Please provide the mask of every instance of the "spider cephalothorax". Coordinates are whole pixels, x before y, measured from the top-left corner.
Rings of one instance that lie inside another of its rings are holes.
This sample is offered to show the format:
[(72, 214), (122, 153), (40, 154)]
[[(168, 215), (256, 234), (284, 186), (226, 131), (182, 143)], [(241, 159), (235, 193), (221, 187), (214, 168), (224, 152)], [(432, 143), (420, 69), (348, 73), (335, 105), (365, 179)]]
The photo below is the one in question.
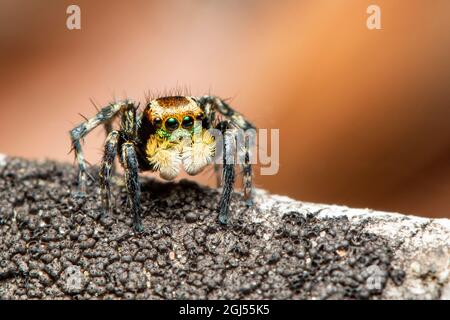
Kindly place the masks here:
[(159, 171), (160, 175), (163, 179), (170, 180), (174, 179), (180, 171), (181, 165), (187, 173), (191, 175), (195, 175), (201, 172), (207, 165), (211, 163), (215, 154), (215, 142), (213, 137), (203, 125), (204, 112), (193, 98), (187, 97), (167, 97), (157, 99), (150, 102), (144, 112), (144, 116), (148, 119), (155, 131), (155, 133), (146, 138), (146, 158), (155, 170)]
[[(210, 133), (210, 129), (218, 129), (224, 138), (221, 146), (223, 150), (223, 164), (222, 174), (223, 188), (218, 210), (220, 223), (226, 224), (228, 219), (228, 208), (235, 178), (234, 162), (230, 161), (233, 149), (225, 134), (228, 130), (236, 128), (246, 130), (255, 128), (221, 99), (209, 96), (198, 97), (182, 96), (172, 96), (159, 98), (149, 101), (142, 113), (137, 114), (138, 105), (128, 100), (111, 104), (103, 108), (92, 118), (74, 128), (70, 133), (79, 168), (78, 184), (80, 193), (84, 193), (87, 173), (80, 142), (89, 132), (100, 124), (104, 124), (107, 131), (107, 136), (100, 173), (100, 182), (105, 209), (109, 211), (111, 202), (110, 181), (115, 158), (119, 153), (119, 159), (124, 169), (127, 191), (132, 207), (135, 229), (140, 232), (143, 228), (141, 221), (140, 188), (138, 171), (157, 171), (163, 179), (172, 180), (177, 176), (182, 168), (190, 175), (196, 175), (213, 162), (218, 146), (215, 137)], [(251, 204), (251, 168), (249, 152), (250, 146), (246, 142), (244, 148), (245, 156), (242, 164), (244, 176), (244, 194), (247, 204)], [(119, 114), (121, 118), (120, 130), (112, 130), (112, 122)], [(224, 116), (225, 120), (219, 120), (218, 115)], [(218, 165), (214, 164), (217, 172)]]

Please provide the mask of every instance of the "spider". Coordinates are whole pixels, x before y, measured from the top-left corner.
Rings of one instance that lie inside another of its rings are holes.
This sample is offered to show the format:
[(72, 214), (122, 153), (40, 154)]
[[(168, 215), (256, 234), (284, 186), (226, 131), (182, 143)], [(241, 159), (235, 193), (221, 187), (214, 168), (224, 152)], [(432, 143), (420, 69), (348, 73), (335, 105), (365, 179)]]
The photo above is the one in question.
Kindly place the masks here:
[[(133, 227), (138, 233), (143, 231), (140, 197), (141, 190), (138, 175), (139, 171), (148, 171), (159, 172), (160, 177), (166, 180), (172, 180), (179, 174), (181, 166), (189, 175), (196, 175), (213, 162), (219, 144), (209, 130), (213, 128), (219, 130), (223, 135), (222, 152), (223, 161), (222, 168), (222, 191), (218, 209), (218, 219), (221, 224), (227, 224), (231, 196), (235, 180), (234, 162), (230, 156), (233, 151), (232, 141), (225, 133), (238, 129), (247, 130), (256, 128), (240, 114), (232, 109), (224, 100), (211, 96), (194, 97), (190, 96), (168, 96), (149, 100), (141, 113), (138, 112), (139, 105), (130, 100), (112, 103), (100, 109), (96, 115), (77, 126), (70, 131), (72, 146), (78, 166), (78, 195), (84, 195), (86, 190), (86, 178), (91, 177), (87, 172), (81, 144), (81, 140), (95, 128), (103, 123), (107, 132), (99, 175), (103, 206), (106, 212), (111, 213), (111, 179), (114, 168), (114, 161), (117, 155), (124, 172), (127, 193), (133, 216)], [(252, 206), (252, 169), (250, 161), (250, 147), (247, 138), (244, 143), (243, 172), (243, 193), (247, 206)], [(113, 130), (112, 121), (120, 115), (120, 130)], [(215, 172), (219, 173), (219, 165), (214, 163)]]

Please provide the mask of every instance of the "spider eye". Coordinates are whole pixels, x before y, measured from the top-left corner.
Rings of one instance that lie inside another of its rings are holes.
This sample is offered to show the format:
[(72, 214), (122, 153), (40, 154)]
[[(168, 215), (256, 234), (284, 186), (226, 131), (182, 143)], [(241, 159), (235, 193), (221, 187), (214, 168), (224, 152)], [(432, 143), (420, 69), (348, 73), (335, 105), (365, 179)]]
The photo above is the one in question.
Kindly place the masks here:
[(162, 122), (163, 121), (159, 118), (155, 118), (153, 121), (153, 125), (156, 127), (160, 127)]
[(193, 118), (190, 116), (185, 116), (183, 119), (182, 123), (182, 127), (186, 129), (192, 127), (192, 126), (194, 122)]
[(197, 115), (196, 118), (196, 119), (200, 121), (203, 120), (203, 114), (201, 113)]
[(165, 125), (166, 128), (171, 131), (176, 130), (178, 128), (179, 124), (176, 118), (170, 118), (166, 120)]

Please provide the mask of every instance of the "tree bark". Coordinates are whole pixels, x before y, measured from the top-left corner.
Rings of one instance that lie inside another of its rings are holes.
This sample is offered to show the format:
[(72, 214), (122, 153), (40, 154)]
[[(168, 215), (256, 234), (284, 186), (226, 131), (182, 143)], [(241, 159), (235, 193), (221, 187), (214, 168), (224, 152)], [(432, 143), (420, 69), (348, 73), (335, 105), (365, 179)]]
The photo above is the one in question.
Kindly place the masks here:
[(72, 193), (76, 187), (76, 170), (70, 165), (50, 161), (38, 162), (15, 158), (0, 157), (0, 299), (7, 299), (134, 299), (415, 299), (450, 299), (449, 263), (450, 259), (450, 219), (430, 219), (340, 206), (306, 203), (256, 190), (254, 207), (247, 209), (240, 193), (233, 193), (228, 226), (218, 224), (216, 210), (221, 192), (186, 180), (175, 183), (163, 183), (142, 176), (142, 203), (145, 215), (143, 220), (145, 231), (137, 235), (131, 227), (132, 221), (127, 205), (125, 187), (119, 178), (113, 186), (113, 214), (103, 212), (97, 182), (90, 182), (85, 198), (74, 197)]

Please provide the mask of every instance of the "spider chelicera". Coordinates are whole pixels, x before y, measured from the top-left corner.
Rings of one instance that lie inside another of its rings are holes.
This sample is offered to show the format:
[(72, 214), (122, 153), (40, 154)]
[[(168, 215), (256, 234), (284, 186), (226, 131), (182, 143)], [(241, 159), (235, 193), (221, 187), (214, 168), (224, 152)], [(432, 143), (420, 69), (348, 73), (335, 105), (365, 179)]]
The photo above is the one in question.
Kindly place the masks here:
[[(225, 133), (237, 129), (245, 131), (256, 128), (224, 101), (214, 96), (193, 97), (189, 96), (169, 96), (150, 100), (143, 111), (138, 113), (138, 105), (129, 100), (109, 104), (101, 109), (95, 116), (71, 130), (70, 135), (79, 171), (78, 178), (78, 194), (84, 194), (86, 190), (86, 179), (88, 175), (80, 141), (97, 126), (102, 124), (106, 127), (107, 135), (99, 176), (102, 193), (103, 205), (107, 211), (111, 211), (111, 180), (115, 157), (118, 155), (124, 171), (126, 187), (133, 216), (133, 226), (136, 231), (143, 231), (138, 171), (157, 171), (164, 180), (172, 180), (178, 175), (181, 166), (189, 175), (196, 175), (213, 162), (218, 144), (214, 136), (208, 129), (217, 129), (223, 135), (222, 151), (223, 158), (222, 169), (222, 192), (218, 208), (220, 223), (227, 224), (229, 206), (235, 180), (235, 165), (230, 154), (234, 152), (231, 141)], [(247, 205), (251, 205), (252, 185), (252, 169), (250, 161), (250, 147), (247, 138), (244, 143), (243, 172), (243, 193)], [(112, 122), (119, 115), (121, 119), (120, 130), (113, 130)], [(215, 169), (218, 173), (218, 164), (214, 163)]]

